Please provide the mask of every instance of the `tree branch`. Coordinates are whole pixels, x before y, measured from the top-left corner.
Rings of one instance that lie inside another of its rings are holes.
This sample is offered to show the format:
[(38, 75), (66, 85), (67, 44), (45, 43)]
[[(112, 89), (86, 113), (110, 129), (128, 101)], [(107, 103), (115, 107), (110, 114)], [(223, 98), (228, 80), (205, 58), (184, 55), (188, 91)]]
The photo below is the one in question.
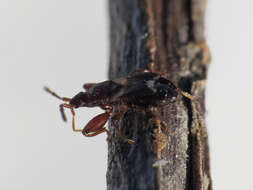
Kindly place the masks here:
[(208, 141), (205, 123), (205, 110), (204, 99), (205, 83), (210, 56), (208, 48), (205, 43), (204, 32), (204, 24), (205, 0), (190, 0), (186, 1), (180, 0), (109, 0), (110, 26), (110, 64), (109, 75), (111, 79), (122, 76), (126, 76), (135, 70), (148, 68), (148, 64), (154, 63), (156, 70), (164, 72), (168, 78), (183, 90), (195, 95), (198, 100), (192, 101), (183, 98), (172, 104), (158, 108), (159, 118), (167, 125), (159, 130), (154, 121), (154, 117), (149, 110), (137, 110), (129, 109), (125, 115), (117, 123), (126, 136), (135, 140), (135, 144), (131, 145), (123, 141), (113, 127), (109, 127), (113, 137), (108, 143), (108, 156), (107, 189), (112, 190), (157, 189), (161, 190), (168, 189), (174, 190), (178, 189), (211, 190), (212, 186), (210, 174)]

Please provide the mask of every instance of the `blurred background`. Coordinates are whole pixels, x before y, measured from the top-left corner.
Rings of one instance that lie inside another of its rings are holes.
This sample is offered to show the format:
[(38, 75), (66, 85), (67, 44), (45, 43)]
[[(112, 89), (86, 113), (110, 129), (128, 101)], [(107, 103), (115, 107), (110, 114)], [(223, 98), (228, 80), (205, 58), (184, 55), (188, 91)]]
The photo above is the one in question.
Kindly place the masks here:
[[(58, 109), (59, 101), (43, 91), (42, 86), (47, 85), (62, 96), (71, 97), (82, 90), (82, 85), (87, 82), (99, 82), (107, 79), (108, 59), (108, 28), (107, 1), (99, 0), (86, 1), (46, 0), (41, 1), (21, 0), (0, 0), (0, 66), (1, 106), (0, 115), (1, 119), (0, 146), (0, 189), (10, 190), (57, 189), (65, 190), (72, 189), (106, 189), (107, 148), (106, 135), (100, 135), (95, 138), (85, 138), (80, 134), (71, 132), (71, 122), (64, 123), (61, 119)], [(252, 178), (253, 164), (252, 140), (253, 126), (251, 118), (253, 104), (252, 71), (252, 45), (253, 23), (252, 1), (247, 0), (242, 2), (233, 0), (227, 1), (209, 0), (207, 5), (206, 28), (207, 40), (212, 53), (212, 62), (210, 66), (207, 88), (207, 120), (211, 153), (211, 161), (214, 190), (228, 189), (232, 190), (252, 188), (253, 184)], [(81, 128), (101, 110), (85, 108), (77, 111), (77, 126)], [(72, 115), (68, 112), (69, 122)]]

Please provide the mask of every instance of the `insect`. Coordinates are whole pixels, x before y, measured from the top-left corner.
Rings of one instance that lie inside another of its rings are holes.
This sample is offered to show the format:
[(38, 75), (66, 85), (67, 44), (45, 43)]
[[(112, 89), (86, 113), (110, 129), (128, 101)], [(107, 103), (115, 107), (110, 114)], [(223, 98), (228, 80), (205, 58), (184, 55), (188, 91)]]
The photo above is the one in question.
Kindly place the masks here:
[[(89, 137), (95, 136), (101, 133), (106, 132), (109, 138), (110, 134), (104, 125), (111, 118), (112, 123), (123, 139), (129, 143), (134, 143), (133, 140), (126, 138), (115, 123), (129, 108), (137, 109), (144, 109), (151, 106), (156, 107), (168, 104), (176, 100), (180, 95), (180, 94), (189, 99), (193, 99), (193, 96), (176, 87), (172, 82), (162, 76), (161, 74), (153, 72), (149, 70), (140, 70), (126, 77), (106, 81), (98, 83), (87, 83), (82, 86), (87, 92), (80, 92), (72, 98), (61, 97), (47, 87), (44, 88), (48, 93), (65, 102), (65, 103), (60, 104), (60, 110), (63, 120), (67, 120), (65, 115), (64, 108), (70, 109), (72, 113), (72, 127), (74, 132), (82, 132), (83, 135)], [(75, 109), (80, 107), (99, 107), (104, 110), (104, 113), (98, 115), (89, 121), (83, 129), (75, 129)], [(115, 113), (114, 108), (119, 108), (119, 112)]]

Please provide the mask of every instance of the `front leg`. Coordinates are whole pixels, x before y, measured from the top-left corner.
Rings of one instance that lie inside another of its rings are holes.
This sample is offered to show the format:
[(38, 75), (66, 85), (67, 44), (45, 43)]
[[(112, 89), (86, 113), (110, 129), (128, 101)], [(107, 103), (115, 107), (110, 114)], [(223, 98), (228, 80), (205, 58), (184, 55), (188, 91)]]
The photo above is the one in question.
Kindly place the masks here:
[(104, 132), (106, 132), (109, 138), (110, 135), (109, 132), (104, 126), (105, 124), (108, 120), (111, 114), (111, 112), (106, 112), (101, 114), (100, 114), (95, 117), (89, 121), (87, 125), (86, 125), (82, 131), (82, 134), (87, 137), (92, 137)]

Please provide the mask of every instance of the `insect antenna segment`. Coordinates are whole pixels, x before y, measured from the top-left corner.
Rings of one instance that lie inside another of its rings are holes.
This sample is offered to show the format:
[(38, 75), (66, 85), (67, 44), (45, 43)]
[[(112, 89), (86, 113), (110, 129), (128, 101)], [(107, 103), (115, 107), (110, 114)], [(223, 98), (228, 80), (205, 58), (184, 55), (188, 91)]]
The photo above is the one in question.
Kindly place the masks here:
[[(63, 103), (62, 105), (61, 103), (59, 107), (62, 118), (65, 121), (67, 121), (66, 114), (65, 116), (64, 108), (68, 108), (72, 110), (71, 111), (73, 116), (73, 121), (74, 119), (75, 113), (72, 105), (71, 105), (67, 103)], [(47, 87), (44, 87), (44, 90), (53, 96), (63, 101), (68, 102), (72, 99), (71, 98), (63, 97), (60, 96), (53, 91)], [(74, 120), (72, 123), (74, 124)]]
[(49, 88), (45, 86), (44, 89), (45, 91), (49, 93), (53, 96), (61, 100), (68, 102), (72, 99), (71, 98), (63, 97), (60, 96), (53, 91), (49, 89)]
[[(71, 110), (72, 116), (72, 128), (74, 132), (82, 132), (82, 129), (76, 129), (75, 126), (75, 113), (74, 108), (71, 104), (67, 103), (62, 103), (64, 104), (60, 104), (59, 107), (62, 118), (65, 121), (67, 121), (66, 114), (65, 116), (64, 108), (67, 108)], [(53, 96), (61, 100), (66, 102), (70, 102), (71, 98), (63, 97), (60, 96), (53, 91), (48, 88), (49, 87), (44, 87), (44, 90), (49, 93)]]

